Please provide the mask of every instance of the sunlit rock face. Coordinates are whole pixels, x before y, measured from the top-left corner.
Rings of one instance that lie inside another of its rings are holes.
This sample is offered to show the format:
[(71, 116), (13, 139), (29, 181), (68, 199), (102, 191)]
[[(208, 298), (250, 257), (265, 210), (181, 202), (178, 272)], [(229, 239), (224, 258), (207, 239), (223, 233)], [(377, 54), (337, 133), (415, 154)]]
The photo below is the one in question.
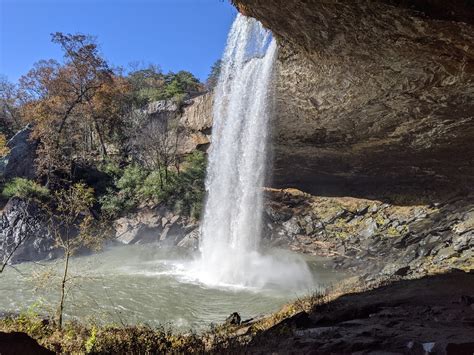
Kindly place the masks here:
[(206, 93), (206, 94), (196, 97), (191, 100), (183, 107), (181, 115), (179, 119), (180, 125), (184, 130), (183, 138), (180, 142), (180, 152), (186, 154), (196, 149), (206, 151), (210, 144), (212, 121), (212, 109), (213, 97), (212, 93)]
[(277, 98), (274, 126), (274, 186), (293, 186), (317, 194), (348, 194), (380, 197), (389, 193), (411, 195), (455, 188), (468, 188), (474, 185), (474, 8), (465, 1), (390, 1), (316, 0), (296, 1), (236, 0), (236, 6), (245, 14), (255, 17), (272, 30), (279, 43)]
[(178, 105), (176, 102), (169, 100), (161, 100), (150, 103), (147, 108), (140, 112), (144, 124), (151, 121), (155, 121), (164, 126), (172, 126), (177, 124), (179, 132), (178, 147), (178, 154), (184, 156), (196, 150), (207, 151), (210, 144), (212, 123), (212, 110), (213, 96), (212, 92), (198, 94)]

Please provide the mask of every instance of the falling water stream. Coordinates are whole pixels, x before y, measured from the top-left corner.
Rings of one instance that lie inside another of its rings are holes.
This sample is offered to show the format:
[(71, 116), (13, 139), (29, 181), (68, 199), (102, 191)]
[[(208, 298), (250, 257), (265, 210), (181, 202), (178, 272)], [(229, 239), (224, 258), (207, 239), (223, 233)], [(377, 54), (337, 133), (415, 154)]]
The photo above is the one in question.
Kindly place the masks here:
[(222, 63), (222, 68), (214, 99), (214, 115), (211, 150), (209, 156), (206, 186), (208, 194), (201, 232), (201, 258), (196, 265), (196, 277), (206, 284), (251, 287), (281, 286), (291, 289), (298, 287), (310, 287), (312, 278), (308, 268), (302, 260), (296, 258), (283, 260), (264, 255), (259, 252), (262, 218), (262, 195), (268, 160), (267, 144), (272, 110), (272, 83), (277, 47), (270, 31), (266, 30), (256, 19), (238, 15), (231, 29)]
[[(229, 34), (218, 85), (215, 93), (213, 130), (206, 186), (208, 196), (201, 228), (200, 252), (195, 256), (175, 249), (167, 250), (154, 244), (110, 247), (100, 254), (73, 258), (70, 277), (77, 281), (68, 294), (66, 305), (66, 317), (74, 317), (84, 321), (95, 315), (96, 321), (130, 324), (145, 323), (153, 325), (170, 323), (173, 327), (201, 329), (213, 322), (222, 322), (229, 313), (237, 311), (245, 318), (277, 310), (280, 306), (294, 298), (344, 277), (322, 266), (327, 261), (280, 250), (266, 250), (260, 246), (263, 201), (262, 190), (265, 180), (268, 157), (267, 145), (272, 115), (272, 81), (277, 48), (271, 33), (255, 20), (238, 15)], [(42, 299), (43, 310), (54, 309), (58, 295), (57, 277), (37, 278), (34, 274), (59, 275), (61, 261), (37, 264), (27, 263), (10, 268), (0, 275), (0, 312), (17, 312)]]

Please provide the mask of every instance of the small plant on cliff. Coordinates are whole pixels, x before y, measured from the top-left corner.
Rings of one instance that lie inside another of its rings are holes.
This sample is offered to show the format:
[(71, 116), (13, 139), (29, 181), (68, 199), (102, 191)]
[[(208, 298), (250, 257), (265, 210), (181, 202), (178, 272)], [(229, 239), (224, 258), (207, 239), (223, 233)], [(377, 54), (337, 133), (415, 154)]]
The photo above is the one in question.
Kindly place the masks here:
[(9, 152), (10, 151), (7, 145), (7, 140), (5, 135), (1, 133), (0, 134), (0, 157), (6, 156)]
[(16, 197), (24, 199), (45, 200), (49, 197), (49, 190), (46, 188), (31, 180), (26, 179), (22, 178), (16, 178), (6, 183), (2, 193), (3, 197), (8, 199), (9, 198)]
[(208, 77), (206, 82), (206, 86), (209, 90), (213, 90), (217, 85), (219, 77), (221, 71), (222, 61), (223, 60), (219, 59), (211, 66), (211, 71)]

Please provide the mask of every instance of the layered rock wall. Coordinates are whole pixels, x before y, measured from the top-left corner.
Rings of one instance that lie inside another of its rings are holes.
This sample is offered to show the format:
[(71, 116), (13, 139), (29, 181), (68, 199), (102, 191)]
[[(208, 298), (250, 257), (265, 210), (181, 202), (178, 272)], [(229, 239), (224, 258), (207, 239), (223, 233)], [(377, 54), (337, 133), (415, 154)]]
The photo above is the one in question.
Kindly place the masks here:
[(212, 117), (212, 111), (213, 97), (212, 92), (191, 99), (184, 107), (179, 120), (180, 126), (184, 128), (184, 138), (180, 144), (179, 150), (185, 154), (197, 149), (206, 151), (211, 141)]
[(354, 195), (375, 198), (401, 194), (408, 198), (420, 194), (431, 195), (451, 188), (470, 189), (474, 184), (474, 57), (474, 16), (474, 5), (461, 1), (438, 1), (320, 0), (290, 1), (236, 0), (236, 4), (243, 13), (256, 18), (273, 31), (279, 42), (277, 101), (274, 135), (275, 185), (295, 187), (315, 194), (338, 195)]

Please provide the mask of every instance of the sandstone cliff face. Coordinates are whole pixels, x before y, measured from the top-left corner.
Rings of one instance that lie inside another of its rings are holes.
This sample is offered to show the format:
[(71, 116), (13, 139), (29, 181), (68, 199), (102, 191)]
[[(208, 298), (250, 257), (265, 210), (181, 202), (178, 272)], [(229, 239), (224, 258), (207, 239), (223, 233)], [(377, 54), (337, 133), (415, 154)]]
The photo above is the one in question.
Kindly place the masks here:
[(181, 105), (169, 100), (163, 100), (150, 103), (146, 109), (139, 112), (139, 116), (146, 126), (147, 122), (154, 121), (159, 124), (166, 126), (173, 122), (178, 125), (180, 132), (180, 137), (178, 145), (178, 153), (182, 155), (188, 154), (196, 150), (206, 151), (210, 143), (212, 124), (212, 111), (213, 97), (212, 93), (205, 93), (187, 100)]
[(402, 194), (408, 197), (424, 193), (429, 195), (444, 188), (471, 188), (474, 184), (474, 15), (474, 6), (462, 1), (444, 1), (318, 0), (292, 1), (236, 0), (236, 6), (245, 14), (256, 18), (273, 31), (279, 43), (277, 83), (277, 103), (274, 134), (275, 186), (296, 187), (315, 194), (352, 195), (381, 198), (391, 193)]
[(207, 150), (210, 143), (212, 123), (212, 111), (213, 97), (212, 93), (206, 93), (206, 94), (196, 97), (188, 102), (183, 109), (181, 116), (179, 120), (180, 126), (184, 128), (184, 138), (180, 145), (180, 150), (184, 153), (189, 153), (196, 149)]

